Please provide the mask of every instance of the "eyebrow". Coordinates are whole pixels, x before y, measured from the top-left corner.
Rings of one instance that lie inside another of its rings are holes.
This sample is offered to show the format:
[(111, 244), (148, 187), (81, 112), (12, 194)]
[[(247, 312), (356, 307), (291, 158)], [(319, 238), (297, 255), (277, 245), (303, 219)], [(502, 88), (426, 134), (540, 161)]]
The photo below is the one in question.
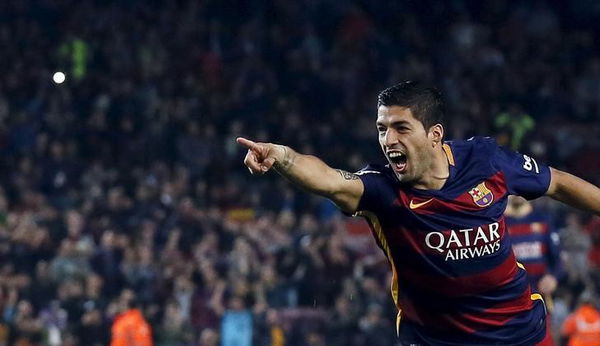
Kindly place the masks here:
[[(410, 124), (408, 121), (404, 120), (398, 120), (393, 122), (388, 126), (392, 127), (404, 125), (406, 125), (410, 126)], [(386, 126), (385, 124), (379, 121), (377, 121), (376, 124), (376, 126)]]

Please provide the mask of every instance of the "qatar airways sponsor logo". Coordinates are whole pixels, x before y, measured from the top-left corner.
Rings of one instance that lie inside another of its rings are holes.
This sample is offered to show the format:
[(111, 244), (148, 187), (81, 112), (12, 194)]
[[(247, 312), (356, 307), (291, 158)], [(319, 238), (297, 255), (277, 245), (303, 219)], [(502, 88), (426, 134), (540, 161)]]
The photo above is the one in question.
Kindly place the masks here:
[(461, 260), (486, 256), (496, 252), (500, 249), (500, 244), (499, 223), (495, 222), (494, 223), (483, 225), (476, 228), (471, 228), (456, 230), (450, 230), (450, 232), (430, 232), (426, 235), (425, 240), (426, 245), (430, 248), (437, 251), (445, 256), (445, 261), (452, 260)]

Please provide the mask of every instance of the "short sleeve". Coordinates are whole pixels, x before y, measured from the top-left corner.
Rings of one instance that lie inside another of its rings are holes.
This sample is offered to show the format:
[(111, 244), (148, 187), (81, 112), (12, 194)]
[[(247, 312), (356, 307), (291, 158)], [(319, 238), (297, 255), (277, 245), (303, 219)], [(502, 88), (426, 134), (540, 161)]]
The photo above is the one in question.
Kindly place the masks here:
[(356, 212), (365, 211), (369, 211), (373, 212), (379, 209), (381, 202), (381, 181), (383, 178), (381, 170), (375, 168), (371, 166), (367, 166), (356, 173), (364, 184), (364, 190), (358, 205)]
[(502, 147), (497, 147), (495, 151), (494, 162), (498, 169), (504, 173), (506, 183), (510, 194), (522, 196), (527, 199), (534, 199), (544, 195), (547, 191), (550, 183), (550, 171), (549, 167), (539, 162), (535, 159), (527, 155), (512, 151)]

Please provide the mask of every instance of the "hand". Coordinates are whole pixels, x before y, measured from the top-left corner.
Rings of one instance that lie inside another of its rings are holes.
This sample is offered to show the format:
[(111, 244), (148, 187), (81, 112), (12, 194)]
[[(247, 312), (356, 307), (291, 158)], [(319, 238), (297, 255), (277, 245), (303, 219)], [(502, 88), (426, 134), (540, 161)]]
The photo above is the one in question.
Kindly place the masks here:
[(553, 275), (547, 274), (540, 279), (538, 286), (539, 292), (545, 295), (549, 295), (553, 293), (555, 290), (557, 286), (557, 281), (556, 279)]
[(236, 142), (248, 149), (247, 153), (244, 160), (244, 164), (248, 167), (249, 171), (254, 175), (258, 175), (266, 173), (270, 169), (271, 169), (277, 160), (283, 158), (285, 151), (282, 146), (269, 143), (257, 143), (242, 137), (237, 137)]

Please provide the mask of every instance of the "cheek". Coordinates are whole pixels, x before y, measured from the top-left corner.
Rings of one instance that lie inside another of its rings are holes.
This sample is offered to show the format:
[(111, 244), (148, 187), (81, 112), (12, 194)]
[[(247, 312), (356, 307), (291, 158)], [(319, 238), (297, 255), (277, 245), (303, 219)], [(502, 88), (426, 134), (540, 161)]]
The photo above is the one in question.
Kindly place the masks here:
[(424, 143), (413, 143), (412, 150), (412, 156), (417, 159), (412, 161), (416, 161), (417, 165), (421, 164), (426, 163), (429, 158), (428, 154), (427, 149), (424, 145), (426, 144)]

